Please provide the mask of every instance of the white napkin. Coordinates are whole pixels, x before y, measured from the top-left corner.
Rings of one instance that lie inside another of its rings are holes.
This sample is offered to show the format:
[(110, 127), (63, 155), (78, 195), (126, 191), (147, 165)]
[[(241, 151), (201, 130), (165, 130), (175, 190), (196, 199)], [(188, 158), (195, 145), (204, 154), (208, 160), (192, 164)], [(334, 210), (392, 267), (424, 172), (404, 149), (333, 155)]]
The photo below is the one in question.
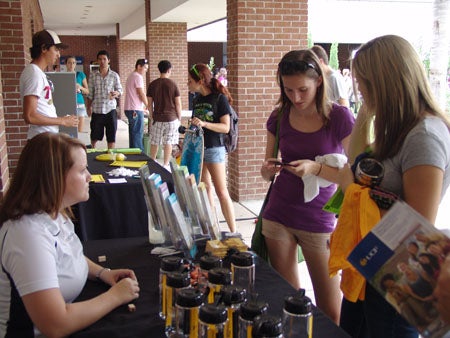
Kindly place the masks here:
[[(333, 183), (324, 179), (311, 174), (308, 174), (304, 176), (303, 175), (302, 179), (304, 183), (304, 198), (305, 202), (309, 202), (315, 198), (319, 193), (319, 187), (328, 187)], [(344, 154), (334, 153), (332, 154), (328, 154), (321, 156), (316, 156), (315, 161), (332, 167), (341, 168), (347, 163), (347, 158)]]

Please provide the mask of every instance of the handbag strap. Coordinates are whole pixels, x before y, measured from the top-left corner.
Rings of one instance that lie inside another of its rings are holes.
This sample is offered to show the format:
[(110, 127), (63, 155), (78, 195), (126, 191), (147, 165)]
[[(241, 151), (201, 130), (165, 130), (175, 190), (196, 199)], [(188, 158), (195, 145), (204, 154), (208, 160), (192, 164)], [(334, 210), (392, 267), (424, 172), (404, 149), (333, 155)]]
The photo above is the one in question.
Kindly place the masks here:
[(278, 157), (279, 145), (279, 133), (281, 121), (282, 113), (283, 113), (283, 109), (284, 108), (280, 107), (277, 113), (277, 126), (276, 130), (275, 141), (273, 157), (276, 158)]
[[(275, 139), (274, 150), (273, 157), (276, 158), (278, 157), (279, 145), (279, 133), (282, 115), (283, 113), (283, 107), (280, 107), (277, 113), (277, 125)], [(272, 185), (272, 184), (274, 181), (275, 176), (271, 178), (271, 184), (269, 188), (268, 192), (266, 196), (268, 196), (270, 192)]]

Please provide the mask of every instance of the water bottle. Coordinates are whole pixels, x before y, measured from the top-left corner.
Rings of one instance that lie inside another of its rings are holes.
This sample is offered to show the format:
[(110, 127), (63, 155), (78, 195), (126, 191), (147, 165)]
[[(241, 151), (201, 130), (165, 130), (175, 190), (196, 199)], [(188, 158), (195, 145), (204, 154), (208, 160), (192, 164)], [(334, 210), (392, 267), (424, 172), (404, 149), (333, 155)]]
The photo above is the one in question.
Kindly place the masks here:
[(220, 297), (222, 288), (223, 286), (231, 284), (231, 273), (230, 269), (226, 268), (214, 268), (209, 271), (208, 276), (208, 287), (207, 302), (211, 304), (216, 302), (217, 298)]
[(198, 278), (198, 282), (197, 286), (202, 292), (206, 293), (206, 289), (208, 284), (208, 274), (211, 269), (216, 268), (222, 267), (222, 261), (219, 257), (211, 255), (203, 255), (200, 259), (199, 265)]
[(226, 306), (228, 318), (225, 330), (228, 336), (233, 337), (238, 337), (238, 318), (241, 304), (246, 300), (246, 290), (239, 286), (231, 285), (227, 285), (222, 288), (221, 302)]
[(178, 337), (189, 338), (193, 337), (198, 338), (199, 332), (199, 322), (198, 320), (200, 307), (203, 303), (204, 299), (204, 295), (200, 290), (192, 288), (187, 288), (179, 291), (177, 295), (176, 302), (176, 312), (175, 316), (176, 326), (176, 333)]
[(222, 305), (206, 304), (200, 307), (199, 316), (200, 330), (199, 334), (199, 338), (233, 338), (232, 336), (228, 336), (225, 330), (225, 326), (227, 322), (227, 311), (225, 306)]
[(265, 314), (255, 318), (254, 320), (252, 338), (283, 338), (283, 329), (281, 317)]
[(299, 293), (285, 298), (282, 319), (283, 317), (283, 333), (285, 338), (312, 338), (313, 326), (312, 304), (310, 299), (304, 295), (304, 291), (302, 288)]
[(231, 258), (232, 284), (235, 285), (240, 286), (246, 289), (248, 294), (252, 293), (254, 288), (255, 276), (255, 272), (254, 255), (249, 252), (239, 252), (232, 255)]
[(240, 306), (239, 317), (238, 331), (239, 331), (237, 338), (251, 338), (253, 329), (253, 322), (256, 317), (267, 313), (268, 308), (268, 304), (262, 301), (253, 300), (249, 300)]
[(159, 314), (160, 318), (164, 320), (166, 317), (166, 309), (165, 292), (167, 276), (167, 273), (179, 270), (182, 265), (182, 258), (175, 256), (170, 256), (162, 258), (160, 265), (159, 278), (159, 291), (160, 309)]
[(178, 294), (181, 290), (185, 289), (190, 288), (190, 278), (188, 273), (181, 272), (175, 271), (177, 272), (171, 272), (167, 274), (167, 283), (165, 292), (166, 294), (165, 300), (166, 304), (165, 332), (167, 336), (175, 332), (175, 302)]

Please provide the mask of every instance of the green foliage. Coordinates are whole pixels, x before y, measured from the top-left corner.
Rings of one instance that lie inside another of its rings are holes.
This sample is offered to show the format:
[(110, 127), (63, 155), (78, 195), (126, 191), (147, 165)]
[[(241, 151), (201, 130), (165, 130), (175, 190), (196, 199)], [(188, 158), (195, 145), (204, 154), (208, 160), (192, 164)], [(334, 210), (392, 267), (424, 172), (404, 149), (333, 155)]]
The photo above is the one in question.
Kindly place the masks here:
[(210, 58), (209, 64), (207, 65), (211, 72), (212, 70), (213, 72), (214, 66), (215, 68), (214, 58), (212, 55)]
[(336, 42), (332, 43), (330, 48), (329, 65), (331, 68), (336, 70), (339, 69), (338, 49), (338, 44), (339, 43)]
[(312, 35), (309, 31), (308, 33), (307, 38), (307, 48), (311, 48), (314, 44), (312, 37)]

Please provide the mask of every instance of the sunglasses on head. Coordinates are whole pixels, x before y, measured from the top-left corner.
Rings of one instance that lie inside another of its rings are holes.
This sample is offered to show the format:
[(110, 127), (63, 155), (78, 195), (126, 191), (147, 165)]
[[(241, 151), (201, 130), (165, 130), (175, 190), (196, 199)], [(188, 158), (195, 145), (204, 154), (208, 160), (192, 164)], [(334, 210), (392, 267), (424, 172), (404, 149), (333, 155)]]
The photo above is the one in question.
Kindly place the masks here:
[(294, 60), (284, 60), (286, 61), (281, 61), (278, 65), (279, 71), (280, 69), (281, 74), (290, 74), (298, 72), (305, 72), (309, 69), (312, 69), (318, 72), (316, 67), (314, 64), (301, 60), (302, 61)]

